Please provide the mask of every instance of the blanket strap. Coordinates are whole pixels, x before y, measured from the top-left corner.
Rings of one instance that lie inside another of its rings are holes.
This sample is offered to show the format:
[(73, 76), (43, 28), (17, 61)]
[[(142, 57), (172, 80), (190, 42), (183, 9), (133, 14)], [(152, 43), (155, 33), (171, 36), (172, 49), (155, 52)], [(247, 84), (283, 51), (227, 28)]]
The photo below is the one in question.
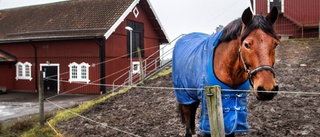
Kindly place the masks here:
[(240, 46), (238, 54), (240, 59), (241, 59), (243, 65), (246, 73), (248, 73), (248, 78), (250, 82), (250, 85), (253, 87), (252, 75), (253, 75), (259, 72), (260, 71), (264, 70), (268, 70), (272, 72), (274, 77), (275, 77), (275, 72), (273, 67), (272, 66), (264, 65), (258, 67), (250, 71), (245, 63), (245, 62), (242, 56), (241, 52), (241, 48)]

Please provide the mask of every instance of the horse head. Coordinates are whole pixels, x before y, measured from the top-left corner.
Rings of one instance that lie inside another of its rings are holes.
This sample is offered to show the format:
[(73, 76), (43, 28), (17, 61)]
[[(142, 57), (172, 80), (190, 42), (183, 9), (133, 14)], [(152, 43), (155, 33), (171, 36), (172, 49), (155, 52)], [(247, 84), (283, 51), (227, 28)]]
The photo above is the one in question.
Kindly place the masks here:
[[(278, 93), (274, 92), (279, 90), (275, 80), (275, 72), (273, 68), (275, 61), (275, 49), (279, 43), (279, 39), (273, 29), (272, 26), (278, 17), (278, 12), (277, 8), (273, 7), (271, 11), (267, 16), (257, 15), (254, 16), (249, 8), (244, 11), (241, 18), (242, 22), (242, 29), (240, 37), (241, 39), (241, 45), (239, 49), (239, 55), (242, 62), (250, 80), (251, 84), (256, 92), (253, 92), (258, 100), (271, 100)], [(265, 91), (267, 92), (260, 92)]]

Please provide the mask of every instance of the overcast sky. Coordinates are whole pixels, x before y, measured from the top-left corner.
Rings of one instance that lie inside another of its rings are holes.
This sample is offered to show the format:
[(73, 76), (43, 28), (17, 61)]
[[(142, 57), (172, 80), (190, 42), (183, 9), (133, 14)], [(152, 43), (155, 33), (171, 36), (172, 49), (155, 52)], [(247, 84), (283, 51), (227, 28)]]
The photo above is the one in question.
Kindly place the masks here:
[[(172, 40), (181, 34), (184, 34), (192, 32), (202, 32), (210, 34), (214, 32), (217, 26), (221, 25), (225, 26), (229, 22), (241, 16), (243, 10), (250, 6), (250, 0), (150, 0), (153, 7), (160, 20), (160, 21), (170, 40)], [(37, 4), (55, 2), (64, 0), (0, 0), (0, 9), (4, 9)]]

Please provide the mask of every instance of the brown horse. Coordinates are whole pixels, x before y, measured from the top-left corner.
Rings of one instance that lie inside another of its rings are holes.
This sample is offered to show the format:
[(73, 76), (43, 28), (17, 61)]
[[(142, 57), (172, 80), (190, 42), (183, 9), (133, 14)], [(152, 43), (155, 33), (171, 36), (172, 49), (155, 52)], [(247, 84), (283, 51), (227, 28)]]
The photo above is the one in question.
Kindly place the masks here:
[[(275, 49), (279, 43), (279, 40), (272, 27), (278, 16), (278, 10), (274, 7), (267, 16), (259, 15), (253, 15), (249, 7), (243, 13), (241, 17), (229, 23), (221, 32), (221, 36), (208, 36), (199, 33), (190, 35), (177, 42), (174, 49), (173, 56), (172, 70), (173, 82), (175, 88), (203, 88), (216, 83), (205, 82), (211, 77), (202, 75), (208, 75), (207, 69), (203, 69), (208, 63), (211, 72), (221, 84), (223, 89), (224, 85), (233, 89), (235, 89), (246, 82), (250, 83), (254, 90), (259, 91), (267, 91), (265, 92), (254, 92), (254, 94), (258, 100), (272, 100), (277, 93), (268, 93), (268, 91), (278, 91), (278, 87), (275, 81), (275, 73), (273, 67), (275, 60)], [(179, 105), (179, 109), (181, 113), (182, 122), (185, 123), (186, 129), (185, 137), (191, 137), (195, 132), (195, 119), (197, 107), (199, 106), (199, 102), (205, 105), (205, 100), (203, 100), (203, 90), (189, 90), (177, 89), (175, 92)], [(236, 127), (229, 133), (225, 135), (229, 136), (234, 136), (234, 133), (245, 131)], [(220, 38), (216, 42), (210, 42), (212, 37), (216, 37)], [(246, 107), (247, 98), (245, 96), (244, 100), (245, 104), (243, 112), (247, 112)], [(200, 131), (207, 136), (211, 136), (205, 130), (201, 130), (200, 126)], [(208, 56), (203, 51), (214, 52)], [(194, 67), (189, 63), (195, 64), (198, 62), (202, 62)], [(248, 125), (246, 121), (246, 113), (244, 114), (245, 122), (243, 125)], [(201, 114), (201, 118), (207, 116), (207, 114)], [(206, 109), (206, 105), (200, 108), (202, 109)], [(216, 45), (212, 47), (209, 46), (213, 43)], [(184, 60), (190, 56), (191, 59)], [(182, 95), (187, 96), (188, 97), (179, 97)], [(234, 112), (240, 109), (236, 108)], [(199, 52), (202, 54), (195, 55)], [(240, 94), (235, 94), (233, 95), (237, 96)], [(201, 109), (201, 113), (205, 113)], [(194, 40), (199, 40), (195, 42)]]

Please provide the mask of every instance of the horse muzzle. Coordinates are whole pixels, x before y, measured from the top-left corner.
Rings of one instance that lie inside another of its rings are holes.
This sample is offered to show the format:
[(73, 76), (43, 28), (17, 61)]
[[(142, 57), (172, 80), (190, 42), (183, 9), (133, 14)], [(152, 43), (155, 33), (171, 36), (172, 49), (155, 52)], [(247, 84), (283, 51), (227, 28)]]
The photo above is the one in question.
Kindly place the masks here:
[[(271, 100), (278, 94), (275, 92), (273, 91), (278, 91), (279, 90), (279, 86), (277, 85), (275, 85), (271, 91), (272, 91), (274, 92), (268, 93), (268, 91), (265, 90), (262, 86), (258, 86), (257, 90), (259, 91), (256, 93), (256, 97), (259, 101), (260, 100), (264, 101)], [(260, 91), (265, 91), (267, 92), (258, 92)]]

